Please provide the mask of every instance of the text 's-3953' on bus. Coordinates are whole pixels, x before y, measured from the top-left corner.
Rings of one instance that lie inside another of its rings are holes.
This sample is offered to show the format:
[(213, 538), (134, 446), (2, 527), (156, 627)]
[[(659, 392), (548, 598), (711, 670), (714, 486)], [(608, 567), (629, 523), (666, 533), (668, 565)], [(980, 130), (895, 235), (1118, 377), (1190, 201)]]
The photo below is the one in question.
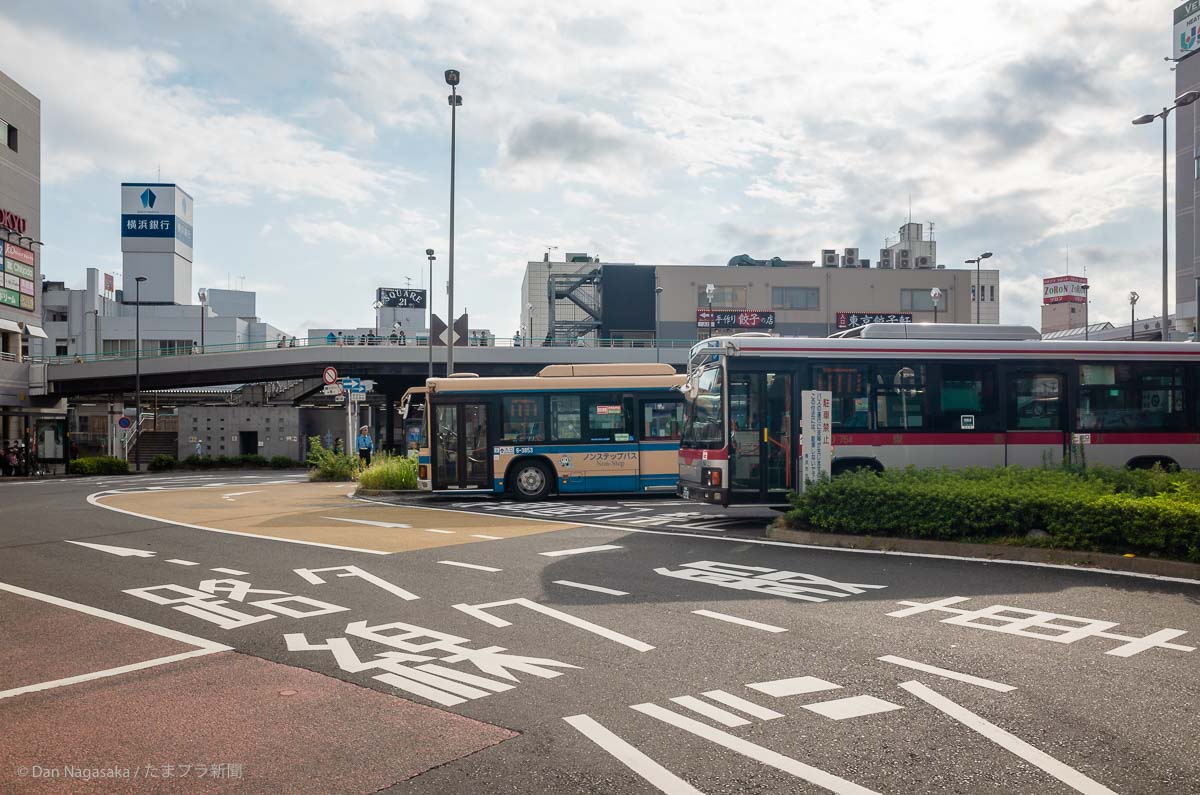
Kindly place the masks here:
[(1200, 345), (1188, 343), (1105, 341), (1042, 341), (1034, 328), (947, 324), (870, 324), (827, 338), (787, 338), (737, 335), (706, 340), (691, 349), (677, 492), (683, 497), (713, 503), (784, 503), (788, 492), (798, 490), (801, 455), (800, 398), (802, 390), (827, 390), (832, 396), (832, 475), (854, 468), (1004, 466), (1057, 464), (1077, 449), (1089, 464), (1142, 467), (1158, 464), (1200, 468), (1200, 368)]
[(610, 364), (602, 365), (550, 365), (531, 377), (481, 377), (465, 374), (427, 380), (425, 415), (427, 427), (418, 462), (418, 488), (435, 491), (478, 490), (512, 494), (521, 499), (541, 499), (550, 494), (674, 492), (678, 474), (678, 453), (682, 422), (682, 386), (686, 379), (667, 364)]

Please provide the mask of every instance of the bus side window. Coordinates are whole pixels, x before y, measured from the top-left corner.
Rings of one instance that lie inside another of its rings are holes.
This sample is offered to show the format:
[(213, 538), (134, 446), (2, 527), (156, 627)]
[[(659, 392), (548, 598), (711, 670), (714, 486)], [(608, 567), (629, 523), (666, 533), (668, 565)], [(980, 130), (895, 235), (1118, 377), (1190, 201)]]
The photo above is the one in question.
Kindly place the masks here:
[(683, 409), (683, 401), (675, 401), (653, 402), (647, 401), (642, 403), (642, 420), (641, 439), (646, 440), (679, 440), (681, 436)]

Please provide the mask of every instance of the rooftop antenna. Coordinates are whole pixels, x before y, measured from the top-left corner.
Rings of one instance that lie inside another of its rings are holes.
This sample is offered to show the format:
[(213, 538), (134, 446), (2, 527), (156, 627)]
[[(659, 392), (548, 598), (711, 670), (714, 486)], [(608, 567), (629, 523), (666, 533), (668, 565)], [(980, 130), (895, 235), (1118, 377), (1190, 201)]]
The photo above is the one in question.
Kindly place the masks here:
[(161, 182), (161, 164), (158, 164), (157, 169), (157, 177), (156, 181)]
[(1065, 248), (1065, 261), (1066, 275), (1070, 275), (1069, 266), (1069, 243)]
[(933, 220), (928, 222), (929, 230), (929, 241), (934, 241), (934, 224)]
[(908, 194), (908, 223), (912, 223), (911, 200), (911, 191)]
[(242, 275), (238, 278), (240, 278), (240, 289), (244, 291), (245, 282), (246, 276)]

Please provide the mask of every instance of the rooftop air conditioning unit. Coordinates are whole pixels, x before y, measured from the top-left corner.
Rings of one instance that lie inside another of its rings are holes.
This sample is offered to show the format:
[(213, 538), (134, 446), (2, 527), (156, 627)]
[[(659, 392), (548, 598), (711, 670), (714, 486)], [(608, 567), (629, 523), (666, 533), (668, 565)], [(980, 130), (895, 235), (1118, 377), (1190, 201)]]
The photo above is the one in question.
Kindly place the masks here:
[(915, 267), (919, 269), (928, 269), (932, 268), (932, 260), (927, 256), (917, 256), (915, 259)]
[(822, 250), (822, 267), (833, 268), (838, 267), (838, 260), (836, 252), (833, 250)]
[(890, 269), (893, 267), (892, 256), (892, 251), (889, 249), (881, 249), (879, 252), (878, 267), (882, 269)]
[(912, 265), (910, 255), (910, 250), (906, 249), (898, 249), (898, 257), (895, 264), (898, 269), (911, 269)]
[(870, 269), (870, 259), (859, 259), (858, 267), (862, 269)]
[(854, 268), (858, 267), (859, 254), (857, 248), (848, 247), (844, 249), (843, 260), (843, 267), (850, 268)]

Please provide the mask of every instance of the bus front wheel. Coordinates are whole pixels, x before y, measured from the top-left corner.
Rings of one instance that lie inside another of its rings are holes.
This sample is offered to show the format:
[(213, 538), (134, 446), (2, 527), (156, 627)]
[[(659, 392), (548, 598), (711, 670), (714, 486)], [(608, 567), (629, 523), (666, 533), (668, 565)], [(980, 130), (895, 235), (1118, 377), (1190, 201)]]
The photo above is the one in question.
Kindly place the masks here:
[(550, 492), (552, 480), (549, 470), (544, 463), (533, 459), (517, 462), (510, 471), (509, 478), (509, 489), (518, 498), (524, 500), (537, 500), (544, 499)]

